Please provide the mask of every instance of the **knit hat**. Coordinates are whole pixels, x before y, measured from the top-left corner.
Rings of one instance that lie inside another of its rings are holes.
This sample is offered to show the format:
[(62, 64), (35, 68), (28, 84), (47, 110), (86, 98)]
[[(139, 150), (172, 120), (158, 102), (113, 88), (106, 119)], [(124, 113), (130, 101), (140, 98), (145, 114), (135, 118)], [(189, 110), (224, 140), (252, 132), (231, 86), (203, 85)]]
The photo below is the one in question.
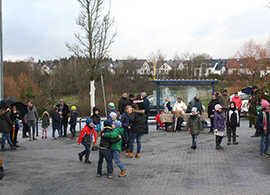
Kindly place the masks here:
[(215, 110), (218, 111), (218, 110), (223, 108), (222, 107), (220, 104), (216, 104), (215, 106)]
[(191, 111), (192, 113), (194, 113), (192, 112), (197, 113), (198, 110), (197, 107), (193, 107)]
[(115, 110), (115, 104), (112, 102), (111, 101), (108, 105), (108, 111), (112, 111)]
[(112, 125), (112, 121), (110, 120), (105, 120), (104, 123), (104, 127), (111, 127)]
[(111, 118), (117, 117), (117, 114), (115, 112), (111, 112), (110, 115)]
[(267, 100), (263, 99), (262, 98), (261, 103), (262, 108), (267, 108), (265, 107), (270, 106), (270, 104)]
[(116, 120), (115, 122), (114, 120), (112, 124), (115, 125), (115, 128), (121, 128), (122, 127), (122, 123), (120, 121)]
[(87, 126), (90, 126), (91, 123), (93, 123), (93, 119), (89, 118), (87, 118), (86, 123)]
[(73, 111), (77, 110), (77, 107), (76, 106), (72, 106), (71, 109)]

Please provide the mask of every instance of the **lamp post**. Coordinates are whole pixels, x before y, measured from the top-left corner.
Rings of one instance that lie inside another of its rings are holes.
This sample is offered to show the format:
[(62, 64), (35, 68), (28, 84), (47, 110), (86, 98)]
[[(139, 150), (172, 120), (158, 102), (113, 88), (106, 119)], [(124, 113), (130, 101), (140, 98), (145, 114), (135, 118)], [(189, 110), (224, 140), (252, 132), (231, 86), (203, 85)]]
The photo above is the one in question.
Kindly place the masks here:
[(2, 0), (0, 0), (0, 99), (2, 100), (4, 98), (3, 91), (4, 91), (3, 88), (3, 42), (2, 27)]

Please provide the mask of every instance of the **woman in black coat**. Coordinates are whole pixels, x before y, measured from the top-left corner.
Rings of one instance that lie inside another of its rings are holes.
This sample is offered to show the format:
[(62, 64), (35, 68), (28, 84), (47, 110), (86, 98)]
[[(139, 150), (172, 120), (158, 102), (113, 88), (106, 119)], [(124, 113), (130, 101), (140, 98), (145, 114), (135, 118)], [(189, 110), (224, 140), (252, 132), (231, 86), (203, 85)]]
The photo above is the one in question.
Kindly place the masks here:
[(137, 148), (137, 152), (135, 156), (136, 158), (140, 158), (141, 148), (141, 139), (143, 134), (148, 133), (146, 125), (146, 122), (147, 118), (144, 112), (146, 111), (142, 110), (137, 110), (138, 107), (136, 105), (134, 109), (133, 108), (133, 112), (130, 116), (130, 128), (131, 126), (130, 133), (130, 140), (129, 138), (130, 144), (130, 152), (129, 157), (133, 157), (134, 142), (136, 138)]
[(16, 148), (13, 143), (10, 137), (10, 132), (13, 127), (13, 125), (12, 121), (10, 117), (10, 111), (8, 110), (4, 110), (6, 111), (1, 111), (0, 116), (0, 133), (2, 133), (1, 149), (4, 150), (6, 139), (10, 146), (11, 150), (16, 149)]
[(208, 118), (210, 118), (211, 125), (209, 133), (214, 133), (214, 127), (213, 129), (214, 119), (215, 105), (219, 104), (219, 102), (216, 96), (216, 94), (213, 94), (212, 96), (212, 100), (209, 102), (208, 107)]

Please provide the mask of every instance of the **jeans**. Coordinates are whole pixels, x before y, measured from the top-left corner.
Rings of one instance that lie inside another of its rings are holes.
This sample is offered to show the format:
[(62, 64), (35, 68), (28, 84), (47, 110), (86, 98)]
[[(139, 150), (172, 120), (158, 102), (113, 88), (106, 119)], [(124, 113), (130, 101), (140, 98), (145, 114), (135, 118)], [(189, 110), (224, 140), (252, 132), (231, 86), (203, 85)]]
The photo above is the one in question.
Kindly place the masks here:
[(2, 136), (2, 146), (4, 146), (6, 142), (7, 139), (7, 143), (8, 141), (9, 145), (13, 145), (13, 143), (10, 137), (10, 133), (9, 132), (7, 133), (3, 133)]
[(70, 131), (73, 137), (75, 137), (76, 131), (76, 123), (75, 125), (71, 125), (70, 127)]
[(143, 134), (139, 133), (135, 133), (131, 132), (130, 135), (130, 152), (133, 153), (135, 139), (136, 139), (137, 147), (137, 153), (140, 153), (141, 151), (141, 139)]
[(216, 136), (216, 146), (220, 146), (221, 142), (222, 142), (223, 136)]
[(100, 149), (99, 152), (99, 158), (98, 163), (97, 174), (103, 175), (102, 174), (102, 167), (103, 161), (105, 158), (107, 165), (107, 170), (108, 176), (111, 176), (112, 174), (113, 165), (112, 160), (112, 154), (111, 150), (107, 149)]
[(29, 131), (29, 137), (31, 140), (31, 127), (32, 129), (32, 137), (34, 140), (35, 136), (36, 122), (34, 121), (28, 121)]
[(149, 133), (149, 127), (148, 120), (148, 116), (146, 116), (146, 123), (145, 121), (146, 129), (147, 133)]
[(119, 151), (113, 151), (111, 152), (114, 160), (117, 165), (120, 169), (121, 171), (125, 170), (123, 165), (121, 161), (120, 160), (120, 156), (119, 158), (120, 154)]
[(130, 136), (130, 132), (128, 128), (124, 128), (124, 138), (122, 143), (122, 147), (125, 149), (129, 149), (129, 144)]
[(269, 144), (270, 134), (266, 134), (266, 135), (263, 133), (262, 132), (260, 143), (260, 154), (262, 155), (266, 153), (267, 153), (269, 146)]
[(80, 153), (80, 157), (81, 155), (83, 157), (85, 154), (85, 161), (89, 161), (90, 152), (91, 150), (90, 151), (91, 147), (91, 141), (90, 143), (84, 144), (83, 144), (85, 148), (85, 150)]
[(57, 128), (53, 127), (52, 130), (52, 137), (55, 138), (55, 133), (56, 129), (58, 132), (58, 136), (61, 137), (62, 137), (62, 129), (61, 128)]
[(198, 135), (192, 135), (192, 146), (195, 147), (197, 146), (197, 139)]

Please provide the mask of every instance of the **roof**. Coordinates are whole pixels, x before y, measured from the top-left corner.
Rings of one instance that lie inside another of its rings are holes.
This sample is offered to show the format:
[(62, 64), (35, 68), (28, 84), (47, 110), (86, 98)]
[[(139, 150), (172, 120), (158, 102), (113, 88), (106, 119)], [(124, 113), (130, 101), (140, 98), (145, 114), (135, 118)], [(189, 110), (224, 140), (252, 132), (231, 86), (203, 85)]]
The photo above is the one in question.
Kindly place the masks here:
[(177, 85), (175, 86), (180, 85), (185, 86), (198, 85), (202, 85), (207, 86), (215, 84), (219, 82), (217, 79), (213, 80), (212, 79), (202, 80), (193, 79), (191, 80), (184, 79), (180, 79), (178, 80), (153, 80), (152, 82), (156, 83), (158, 85), (166, 85), (164, 86)]

